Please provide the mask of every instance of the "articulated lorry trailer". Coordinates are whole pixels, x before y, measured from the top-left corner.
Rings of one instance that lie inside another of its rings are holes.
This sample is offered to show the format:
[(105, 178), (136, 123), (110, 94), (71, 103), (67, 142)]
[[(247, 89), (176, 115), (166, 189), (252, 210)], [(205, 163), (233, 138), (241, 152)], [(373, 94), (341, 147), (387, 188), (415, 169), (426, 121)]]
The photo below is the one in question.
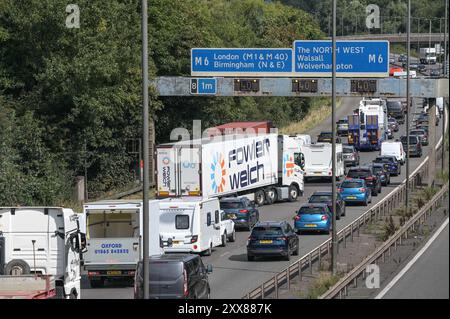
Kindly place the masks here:
[(436, 58), (437, 60), (436, 53), (436, 48), (432, 48), (426, 47), (428, 48), (420, 48), (419, 55), (420, 63), (425, 64), (436, 64)]
[(300, 166), (300, 152), (297, 141), (287, 135), (267, 134), (259, 135), (231, 135), (159, 145), (156, 149), (156, 186), (158, 198), (186, 196), (219, 197), (247, 195), (254, 198), (257, 205), (270, 204), (276, 201), (286, 200), (294, 201), (303, 194), (304, 187), (303, 178), (303, 172)]
[(383, 141), (387, 140), (387, 114), (386, 101), (379, 98), (368, 99), (364, 98), (360, 103), (358, 113), (348, 116), (349, 127), (348, 132), (348, 145), (354, 145), (357, 150), (380, 150)]

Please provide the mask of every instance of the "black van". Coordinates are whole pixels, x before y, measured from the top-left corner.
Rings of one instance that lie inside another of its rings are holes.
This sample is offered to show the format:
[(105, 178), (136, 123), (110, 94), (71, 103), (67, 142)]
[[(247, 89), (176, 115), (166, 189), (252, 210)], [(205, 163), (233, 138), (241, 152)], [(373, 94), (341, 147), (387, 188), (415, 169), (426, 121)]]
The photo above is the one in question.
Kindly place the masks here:
[[(212, 272), (212, 266), (205, 267), (199, 255), (183, 254), (164, 254), (160, 256), (151, 256), (149, 259), (149, 297), (152, 299), (210, 299), (210, 288), (208, 278), (208, 274)], [(134, 295), (135, 299), (144, 299), (143, 278), (143, 264), (142, 260), (138, 262), (135, 276)]]

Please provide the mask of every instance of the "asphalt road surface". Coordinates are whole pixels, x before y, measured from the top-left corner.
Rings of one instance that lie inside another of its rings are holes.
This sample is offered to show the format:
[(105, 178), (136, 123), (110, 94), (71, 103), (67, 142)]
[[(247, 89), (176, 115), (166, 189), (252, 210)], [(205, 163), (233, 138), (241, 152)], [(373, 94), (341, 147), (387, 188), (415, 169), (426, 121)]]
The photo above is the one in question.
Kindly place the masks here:
[(449, 299), (449, 227), (448, 224), (419, 258), (415, 262), (384, 295), (383, 299)]
[[(289, 263), (293, 263), (326, 240), (329, 235), (307, 234), (300, 236), (300, 256), (292, 256), (289, 262), (278, 258), (258, 259), (253, 262), (248, 262), (246, 255), (246, 243), (249, 235), (249, 231), (237, 231), (235, 243), (227, 243), (227, 247), (218, 247), (214, 249), (212, 255), (208, 257), (202, 257), (204, 264), (213, 264), (213, 273), (208, 276), (211, 288), (211, 298), (218, 299), (227, 299), (240, 298), (245, 294), (287, 267)], [(331, 191), (331, 184), (327, 181), (312, 181), (305, 184), (304, 195), (296, 202), (291, 203), (286, 202), (265, 206), (259, 208), (261, 221), (271, 221), (288, 220), (292, 226), (294, 213), (300, 205), (306, 202), (308, 197), (315, 191)], [(119, 283), (107, 283), (104, 288), (92, 289), (83, 277), (82, 288), (82, 298), (113, 299), (133, 298), (133, 288)], [(338, 230), (345, 227), (369, 209), (371, 205), (367, 207), (361, 206), (347, 206), (346, 216), (337, 221)], [(352, 110), (358, 107), (360, 98), (343, 98), (342, 105), (337, 109), (336, 119), (352, 114)], [(406, 175), (406, 168), (404, 164), (401, 176), (391, 177), (391, 185), (382, 188), (382, 193), (372, 199), (372, 206), (388, 194), (404, 180)], [(331, 118), (329, 118), (309, 132), (313, 141), (317, 140), (317, 135), (322, 131), (331, 131)], [(410, 174), (422, 162), (429, 150), (429, 146), (423, 147), (423, 157), (410, 159)], [(360, 164), (369, 163), (377, 156), (379, 152), (360, 152)], [(412, 112), (420, 112), (422, 105), (422, 99), (413, 99)], [(395, 132), (395, 140), (405, 133), (405, 125), (401, 125), (399, 132)], [(441, 133), (440, 125), (436, 127), (436, 135), (439, 140)], [(347, 138), (342, 138), (344, 144)]]

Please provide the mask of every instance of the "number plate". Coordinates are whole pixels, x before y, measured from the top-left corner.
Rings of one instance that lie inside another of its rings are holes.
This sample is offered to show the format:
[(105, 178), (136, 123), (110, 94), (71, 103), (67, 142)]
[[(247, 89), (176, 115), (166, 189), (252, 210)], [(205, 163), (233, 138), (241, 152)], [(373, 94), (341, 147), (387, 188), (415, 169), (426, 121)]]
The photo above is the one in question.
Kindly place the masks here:
[(305, 224), (305, 227), (317, 227), (317, 225), (315, 224)]
[(260, 244), (271, 244), (274, 242), (271, 240), (260, 240)]
[(356, 199), (356, 197), (354, 196), (348, 196), (347, 199)]
[(120, 275), (123, 273), (120, 271), (107, 271), (107, 275)]

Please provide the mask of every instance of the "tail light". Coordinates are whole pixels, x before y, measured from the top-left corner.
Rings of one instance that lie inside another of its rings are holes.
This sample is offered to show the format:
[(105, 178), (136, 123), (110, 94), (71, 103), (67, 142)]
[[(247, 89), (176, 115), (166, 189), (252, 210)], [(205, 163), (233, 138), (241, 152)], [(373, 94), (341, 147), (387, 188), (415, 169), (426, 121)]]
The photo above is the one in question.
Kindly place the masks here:
[(326, 215), (322, 215), (321, 220), (325, 220), (324, 221), (328, 220), (328, 216)]
[(365, 178), (367, 179), (365, 180), (372, 181), (374, 180), (374, 177), (372, 176), (370, 176)]
[(287, 237), (278, 237), (277, 240), (279, 240), (286, 241), (287, 239)]
[(184, 296), (187, 297), (188, 295), (188, 281), (186, 269), (185, 268), (183, 273), (184, 281), (184, 285), (183, 283), (184, 292)]
[(198, 238), (198, 235), (194, 235), (191, 237), (191, 241), (189, 242), (193, 243), (197, 242)]
[(301, 219), (302, 218), (298, 215), (293, 218), (297, 221)]
[(239, 213), (248, 213), (248, 210), (247, 209), (246, 209), (239, 210)]
[(366, 192), (366, 189), (364, 188), (360, 188), (359, 191), (362, 192)]
[(343, 192), (343, 189), (342, 188), (338, 188), (338, 192)]

